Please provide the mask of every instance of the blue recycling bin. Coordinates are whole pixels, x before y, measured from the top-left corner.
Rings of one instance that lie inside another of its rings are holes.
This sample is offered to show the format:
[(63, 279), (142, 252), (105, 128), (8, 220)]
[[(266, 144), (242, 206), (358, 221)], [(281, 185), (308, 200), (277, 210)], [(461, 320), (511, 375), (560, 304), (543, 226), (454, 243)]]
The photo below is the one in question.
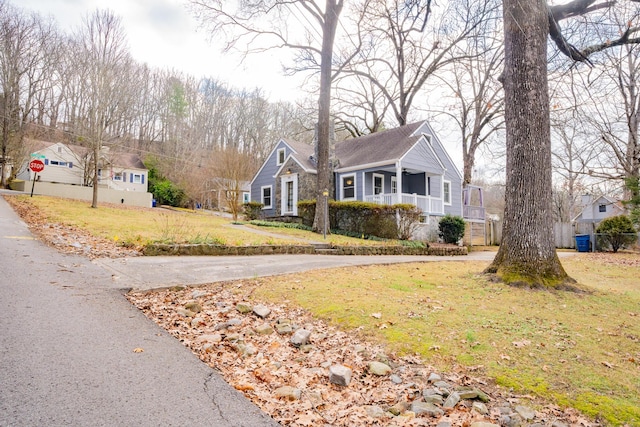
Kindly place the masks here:
[(584, 235), (577, 235), (575, 236), (576, 242), (576, 248), (578, 252), (589, 252), (590, 240), (590, 235), (586, 234), (582, 234)]

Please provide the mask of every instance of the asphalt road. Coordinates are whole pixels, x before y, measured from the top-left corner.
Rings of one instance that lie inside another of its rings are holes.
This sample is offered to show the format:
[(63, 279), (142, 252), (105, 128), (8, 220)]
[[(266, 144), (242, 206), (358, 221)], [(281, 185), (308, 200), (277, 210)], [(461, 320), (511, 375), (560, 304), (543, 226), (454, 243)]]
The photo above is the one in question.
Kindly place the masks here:
[(0, 426), (241, 426), (254, 427), (278, 425), (170, 335), (145, 317), (124, 298), (120, 282), (114, 280), (110, 271), (81, 257), (60, 254), (32, 237), (26, 226), (0, 196)]

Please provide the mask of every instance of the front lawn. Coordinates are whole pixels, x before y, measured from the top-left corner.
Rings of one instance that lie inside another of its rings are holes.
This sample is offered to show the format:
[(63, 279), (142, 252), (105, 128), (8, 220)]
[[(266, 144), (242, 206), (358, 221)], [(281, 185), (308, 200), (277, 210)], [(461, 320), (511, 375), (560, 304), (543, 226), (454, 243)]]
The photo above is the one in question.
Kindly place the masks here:
[(640, 425), (640, 280), (640, 255), (628, 254), (580, 254), (562, 260), (567, 272), (590, 291), (585, 293), (536, 291), (513, 288), (489, 281), (479, 274), (487, 265), (481, 262), (449, 262), (359, 267), (281, 277), (259, 279), (252, 297), (274, 303), (285, 301), (308, 310), (314, 315), (342, 328), (353, 330), (402, 354), (418, 354), (430, 363), (448, 371), (462, 365), (476, 373), (481, 372), (519, 393), (543, 397), (563, 406), (575, 407), (587, 415), (611, 425)]

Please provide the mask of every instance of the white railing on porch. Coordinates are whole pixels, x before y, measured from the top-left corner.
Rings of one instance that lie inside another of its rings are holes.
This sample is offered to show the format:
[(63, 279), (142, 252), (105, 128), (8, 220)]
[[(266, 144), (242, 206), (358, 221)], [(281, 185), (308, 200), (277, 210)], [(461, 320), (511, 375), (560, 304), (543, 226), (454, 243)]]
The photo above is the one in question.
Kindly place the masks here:
[[(444, 206), (443, 199), (414, 194), (401, 193), (401, 203), (407, 204), (411, 204), (421, 209), (425, 214), (444, 214)], [(398, 204), (398, 194), (387, 193), (383, 194), (365, 196), (365, 201), (373, 203), (389, 205)]]

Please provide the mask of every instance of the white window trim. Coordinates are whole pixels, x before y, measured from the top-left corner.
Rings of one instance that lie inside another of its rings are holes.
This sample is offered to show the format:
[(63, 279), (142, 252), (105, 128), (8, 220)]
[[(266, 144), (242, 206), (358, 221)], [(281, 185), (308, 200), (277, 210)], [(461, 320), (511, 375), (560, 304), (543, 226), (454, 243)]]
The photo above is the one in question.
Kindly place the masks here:
[[(277, 166), (281, 166), (284, 162), (286, 159), (286, 150), (285, 148), (281, 148), (277, 150), (276, 155), (277, 153), (276, 160), (276, 164)], [(282, 153), (282, 159), (281, 161), (281, 157), (280, 153)]]
[[(356, 200), (357, 200), (357, 185), (356, 174), (350, 174), (346, 175), (341, 175), (340, 178), (340, 194), (341, 200), (347, 201)], [(344, 180), (348, 178), (352, 178), (353, 179), (353, 183), (354, 197), (350, 198), (345, 198), (344, 195)]]
[[(284, 215), (292, 215), (297, 216), (298, 189), (298, 177), (296, 173), (291, 175), (285, 175), (281, 177), (281, 187), (282, 191), (281, 198), (281, 213)], [(287, 188), (286, 184), (291, 181), (293, 184), (293, 192), (292, 196), (293, 204), (291, 210), (287, 210)]]
[[(272, 209), (273, 205), (273, 186), (269, 185), (267, 186), (262, 186), (261, 188), (261, 192), (260, 196), (261, 202), (264, 205), (262, 209)], [(270, 204), (265, 206), (264, 201), (264, 189), (266, 189), (267, 188), (271, 189), (270, 190)]]
[(142, 184), (142, 174), (133, 174), (133, 184)]
[(375, 182), (376, 178), (380, 178), (382, 183), (381, 188), (381, 192), (378, 194), (384, 194), (385, 192), (385, 178), (383, 174), (373, 173), (372, 176), (372, 195), (376, 195), (375, 192)]
[[(398, 190), (397, 183), (397, 176), (391, 176), (391, 188), (390, 190), (392, 194), (396, 194), (398, 193), (397, 188)], [(395, 186), (395, 190), (394, 192), (394, 188)]]
[[(452, 188), (451, 181), (447, 180), (443, 180), (442, 190), (442, 194), (443, 204), (447, 206), (451, 206), (452, 204)], [(445, 185), (448, 185), (449, 189), (449, 199), (448, 202), (445, 198), (445, 190), (444, 192)]]

